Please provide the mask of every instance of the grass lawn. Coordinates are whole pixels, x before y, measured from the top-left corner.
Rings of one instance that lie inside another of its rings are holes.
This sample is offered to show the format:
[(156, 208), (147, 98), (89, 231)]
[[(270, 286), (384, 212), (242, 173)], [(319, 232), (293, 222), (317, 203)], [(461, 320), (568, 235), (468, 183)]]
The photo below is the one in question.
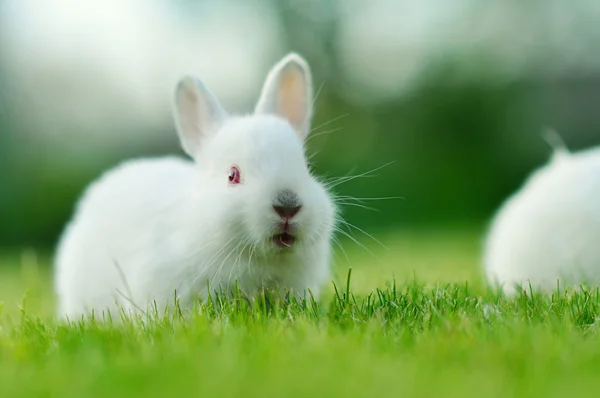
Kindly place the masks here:
[[(483, 286), (478, 265), (480, 231), (449, 230), (442, 232), (424, 232), (378, 235), (388, 249), (368, 243), (372, 254), (350, 242), (346, 246), (347, 256), (339, 252), (336, 261), (337, 293), (332, 286), (320, 302), (290, 307), (277, 306), (269, 313), (262, 308), (251, 309), (230, 304), (218, 311), (204, 306), (194, 314), (175, 315), (164, 319), (141, 319), (118, 326), (98, 323), (60, 325), (52, 320), (53, 301), (48, 259), (31, 253), (8, 253), (0, 257), (0, 300), (3, 306), (0, 316), (0, 397), (23, 396), (89, 397), (254, 396), (307, 396), (532, 397), (595, 396), (600, 390), (600, 339), (595, 321), (600, 309), (600, 296), (597, 291), (504, 299)], [(349, 287), (346, 283), (349, 266), (353, 266)]]

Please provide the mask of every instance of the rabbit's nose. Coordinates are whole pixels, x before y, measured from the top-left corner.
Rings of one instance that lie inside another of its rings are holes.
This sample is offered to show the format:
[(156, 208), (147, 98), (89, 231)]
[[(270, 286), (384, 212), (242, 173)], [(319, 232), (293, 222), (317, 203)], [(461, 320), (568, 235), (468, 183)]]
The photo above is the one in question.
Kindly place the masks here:
[(277, 214), (281, 217), (286, 219), (290, 219), (294, 217), (300, 210), (302, 206), (298, 205), (299, 206), (289, 207), (287, 206), (273, 205), (273, 208)]
[(302, 206), (301, 205), (299, 198), (297, 194), (289, 190), (284, 190), (279, 192), (273, 205), (273, 208), (278, 215), (283, 218), (290, 219), (294, 217), (300, 210)]

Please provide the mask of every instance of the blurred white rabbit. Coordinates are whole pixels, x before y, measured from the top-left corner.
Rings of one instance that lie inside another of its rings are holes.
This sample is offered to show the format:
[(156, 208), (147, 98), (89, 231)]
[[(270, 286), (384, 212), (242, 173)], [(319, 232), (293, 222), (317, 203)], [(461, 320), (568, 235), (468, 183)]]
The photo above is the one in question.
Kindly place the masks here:
[[(499, 284), (507, 294), (513, 294), (522, 288), (528, 291), (530, 285), (535, 290), (553, 291), (558, 288), (575, 287), (584, 284), (597, 285), (600, 278), (600, 147), (590, 149), (576, 153), (569, 153), (561, 143), (554, 145), (554, 153), (550, 162), (533, 173), (518, 192), (508, 199), (495, 216), (485, 245), (484, 264), (488, 280), (492, 284)], [(556, 133), (549, 129), (548, 136), (556, 141), (560, 139)]]
[(292, 53), (280, 61), (268, 75), (254, 113), (246, 116), (229, 116), (201, 81), (186, 76), (179, 83), (175, 92), (174, 115), (182, 146), (193, 161), (172, 157), (129, 161), (108, 172), (88, 188), (61, 240), (57, 252), (55, 282), (59, 300), (58, 311), (60, 316), (77, 317), (93, 311), (146, 309), (155, 302), (159, 309), (174, 302), (175, 294), (183, 307), (199, 296), (208, 298), (208, 287), (227, 293), (236, 283), (243, 293), (251, 295), (263, 289), (284, 290), (292, 289), (297, 296), (305, 294), (307, 288), (317, 297), (323, 284), (330, 275), (331, 239), (336, 210), (327, 191), (311, 174), (305, 157), (304, 144), (312, 117), (313, 93), (310, 69), (300, 56)]

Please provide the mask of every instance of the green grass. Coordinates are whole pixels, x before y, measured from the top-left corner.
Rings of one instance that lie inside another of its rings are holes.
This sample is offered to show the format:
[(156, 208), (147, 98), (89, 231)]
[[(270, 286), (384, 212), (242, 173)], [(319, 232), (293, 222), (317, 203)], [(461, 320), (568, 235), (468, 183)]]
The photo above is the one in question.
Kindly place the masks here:
[[(139, 319), (117, 324), (95, 322), (61, 325), (52, 320), (53, 302), (47, 258), (29, 255), (8, 254), (0, 258), (0, 301), (5, 302), (0, 319), (0, 396), (120, 397), (221, 396), (299, 396), (532, 397), (593, 396), (600, 386), (600, 340), (595, 319), (600, 312), (600, 294), (596, 291), (525, 295), (509, 301), (484, 287), (478, 266), (479, 244), (477, 231), (456, 231), (434, 233), (394, 234), (383, 240), (388, 249), (368, 244), (373, 255), (348, 243), (347, 257), (340, 253), (337, 259), (336, 282), (319, 303), (249, 307), (243, 301), (226, 303), (217, 310), (211, 305), (199, 306), (197, 312)], [(350, 283), (346, 283), (350, 264), (352, 268)]]

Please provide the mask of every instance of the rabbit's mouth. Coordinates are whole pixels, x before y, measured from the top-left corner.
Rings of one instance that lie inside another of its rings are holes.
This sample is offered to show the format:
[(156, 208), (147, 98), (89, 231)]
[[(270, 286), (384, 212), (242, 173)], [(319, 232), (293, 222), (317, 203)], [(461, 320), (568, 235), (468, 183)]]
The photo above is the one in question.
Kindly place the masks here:
[(277, 247), (285, 249), (290, 248), (295, 244), (296, 238), (292, 235), (286, 232), (272, 236), (272, 240)]

